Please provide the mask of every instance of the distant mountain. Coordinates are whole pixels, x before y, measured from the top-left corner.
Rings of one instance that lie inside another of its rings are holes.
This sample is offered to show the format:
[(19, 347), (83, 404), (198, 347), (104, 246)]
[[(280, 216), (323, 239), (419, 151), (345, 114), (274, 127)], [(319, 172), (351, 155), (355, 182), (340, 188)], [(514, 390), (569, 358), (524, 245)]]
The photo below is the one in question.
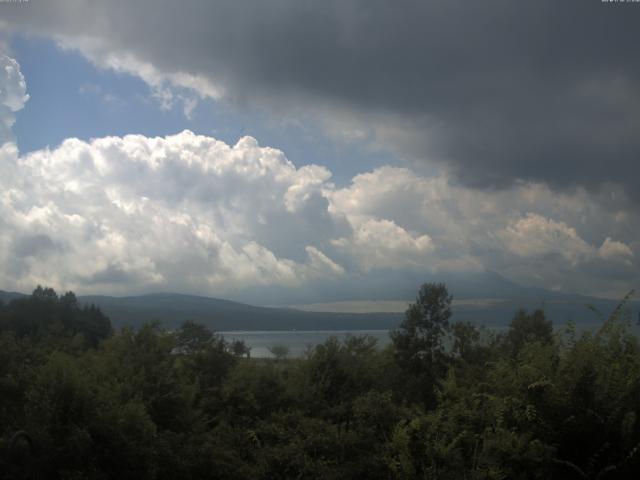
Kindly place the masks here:
[(175, 328), (187, 320), (192, 320), (203, 324), (214, 330), (220, 331), (239, 330), (350, 330), (383, 329), (394, 328), (402, 318), (402, 314), (386, 313), (370, 313), (366, 314), (305, 312), (293, 309), (258, 307), (231, 301), (198, 296), (166, 293), (126, 297), (82, 296), (78, 299), (85, 304), (97, 304), (116, 327), (126, 325), (137, 326), (150, 321), (160, 321), (166, 328)]
[[(388, 329), (397, 326), (403, 317), (403, 313), (344, 313), (310, 312), (286, 308), (259, 307), (237, 302), (199, 296), (175, 294), (152, 294), (130, 297), (87, 296), (79, 297), (80, 302), (97, 304), (116, 326), (129, 325), (136, 326), (148, 321), (158, 320), (166, 327), (175, 328), (187, 320), (194, 320), (218, 331), (241, 330), (349, 330)], [(580, 325), (596, 324), (602, 321), (588, 306), (594, 307), (605, 318), (615, 309), (619, 301), (572, 295), (567, 295), (515, 286), (510, 298), (505, 298), (505, 290), (500, 291), (503, 297), (471, 298), (455, 304), (453, 310), (453, 321), (468, 321), (489, 326), (507, 326), (518, 308), (530, 309), (543, 308), (549, 318), (557, 325), (564, 324), (570, 320)], [(630, 302), (628, 306), (633, 319), (637, 318), (640, 307), (640, 302)], [(463, 298), (451, 290), (457, 299)]]
[[(404, 313), (336, 313), (256, 306), (234, 301), (191, 295), (163, 293), (124, 297), (96, 296), (79, 296), (81, 303), (98, 305), (117, 328), (126, 325), (137, 326), (150, 321), (158, 321), (168, 328), (175, 328), (187, 320), (196, 321), (218, 331), (241, 330), (357, 330), (394, 328), (402, 319)], [(314, 298), (294, 294), (292, 298), (311, 298), (315, 301), (362, 300), (413, 300), (421, 283), (432, 281), (444, 282), (454, 297), (453, 321), (468, 321), (489, 326), (507, 326), (518, 307), (530, 310), (542, 308), (555, 325), (565, 324), (569, 319), (579, 325), (598, 324), (615, 309), (620, 301), (554, 292), (537, 288), (524, 287), (508, 280), (494, 272), (480, 272), (471, 274), (447, 274), (432, 278), (417, 277), (411, 278), (380, 275), (381, 286), (385, 281), (389, 285), (384, 298), (377, 298), (357, 282), (347, 285), (340, 291), (319, 291)], [(640, 301), (628, 302), (627, 311), (634, 323), (639, 317)], [(254, 296), (252, 303), (269, 303), (269, 290), (265, 289)], [(24, 294), (0, 291), (0, 298), (5, 303)], [(589, 306), (594, 307), (600, 314), (590, 311)]]
[[(358, 330), (395, 328), (403, 318), (403, 313), (338, 313), (301, 311), (290, 308), (275, 308), (254, 306), (242, 303), (199, 296), (175, 294), (152, 294), (132, 297), (80, 296), (80, 302), (96, 304), (109, 316), (115, 326), (129, 325), (136, 326), (148, 321), (158, 320), (168, 328), (176, 327), (186, 320), (193, 320), (204, 324), (217, 331), (242, 330)], [(594, 308), (603, 317), (608, 316), (618, 305), (619, 301), (574, 295), (566, 295), (535, 289), (526, 290), (522, 287), (513, 292), (511, 298), (470, 298), (454, 303), (452, 321), (468, 321), (494, 327), (507, 326), (517, 309), (522, 308), (530, 311), (539, 308), (544, 309), (548, 318), (558, 325), (571, 321), (583, 326), (598, 324), (603, 320), (590, 307)], [(635, 322), (640, 310), (640, 302), (628, 302), (627, 310)], [(453, 290), (454, 298), (461, 299)]]
[(350, 275), (330, 283), (308, 284), (297, 288), (278, 286), (263, 286), (245, 289), (235, 293), (233, 300), (254, 305), (287, 305), (359, 300), (411, 300), (415, 298), (419, 286), (427, 282), (438, 282), (445, 283), (455, 299), (501, 298), (506, 299), (536, 299), (541, 300), (562, 299), (576, 296), (559, 293), (537, 288), (525, 287), (509, 280), (495, 272), (487, 271), (460, 273), (436, 273), (428, 275), (416, 272), (399, 272), (391, 269), (378, 271), (378, 275), (362, 277)]
[[(508, 325), (514, 314), (520, 308), (530, 311), (537, 309), (543, 309), (547, 318), (551, 320), (557, 326), (566, 324), (570, 321), (583, 328), (601, 324), (619, 305), (619, 301), (613, 300), (574, 296), (563, 300), (544, 300), (521, 298), (522, 299), (496, 300), (482, 304), (474, 305), (470, 304), (454, 306), (453, 321), (468, 321), (477, 324), (500, 327)], [(640, 302), (633, 301), (627, 303), (623, 312), (635, 325), (639, 318)]]
[(8, 292), (0, 290), (0, 301), (5, 302), (3, 303), (8, 303), (12, 300), (19, 298), (25, 297), (26, 295), (21, 293), (15, 292)]

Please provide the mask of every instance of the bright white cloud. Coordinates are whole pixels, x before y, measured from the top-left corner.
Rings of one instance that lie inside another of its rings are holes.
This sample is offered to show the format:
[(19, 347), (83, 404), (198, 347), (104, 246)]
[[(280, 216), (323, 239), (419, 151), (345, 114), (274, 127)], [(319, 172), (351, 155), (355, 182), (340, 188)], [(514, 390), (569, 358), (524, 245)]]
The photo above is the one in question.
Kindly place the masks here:
[(562, 222), (558, 222), (529, 212), (526, 216), (511, 224), (502, 232), (502, 236), (508, 249), (521, 257), (544, 257), (550, 255), (559, 255), (570, 262), (574, 266), (579, 262), (586, 259), (594, 254), (595, 249), (580, 238), (575, 229)]
[(26, 93), (26, 83), (18, 64), (14, 59), (0, 53), (0, 145), (14, 140), (11, 129), (15, 121), (15, 117), (14, 113), (22, 109), (29, 97)]
[[(525, 283), (535, 277), (563, 277), (565, 288), (588, 288), (582, 283), (571, 283), (577, 268), (597, 261), (613, 263), (623, 258), (637, 273), (632, 246), (607, 237), (598, 249), (584, 239), (566, 218), (578, 219), (588, 211), (558, 197), (545, 208), (538, 185), (524, 185), (507, 192), (479, 193), (451, 184), (445, 177), (420, 177), (407, 169), (384, 167), (355, 177), (349, 187), (336, 189), (326, 168), (313, 165), (296, 168), (280, 150), (260, 146), (254, 138), (244, 137), (233, 147), (215, 139), (186, 131), (166, 137), (127, 136), (102, 138), (87, 142), (69, 138), (54, 150), (40, 150), (20, 157), (9, 142), (3, 150), (0, 205), (0, 262), (0, 283), (6, 288), (27, 290), (38, 282), (88, 292), (120, 293), (147, 290), (176, 290), (222, 295), (257, 286), (290, 287), (347, 278), (351, 275), (374, 275), (383, 270), (425, 272), (478, 270), (484, 268), (505, 272)], [(590, 274), (588, 286), (597, 287), (598, 279)], [(535, 203), (542, 203), (538, 213), (528, 213)]]
[[(16, 276), (20, 279), (17, 287), (26, 288), (51, 276), (69, 288), (96, 290), (126, 290), (132, 284), (217, 291), (262, 284), (292, 285), (310, 278), (341, 274), (342, 268), (322, 252), (320, 245), (299, 245), (306, 257), (298, 261), (276, 254), (259, 241), (263, 229), (287, 232), (286, 221), (296, 222), (296, 209), (302, 209), (328, 176), (326, 170), (313, 166), (296, 169), (279, 150), (260, 147), (254, 139), (246, 137), (233, 146), (186, 131), (166, 138), (148, 138), (140, 136), (110, 137), (87, 142), (69, 139), (54, 150), (41, 150), (20, 158), (16, 176), (3, 179), (3, 217), (8, 225), (1, 235), (7, 248), (2, 251), (5, 263), (11, 265), (10, 272), (2, 271), (5, 284)], [(30, 248), (21, 248), (25, 239), (39, 238)], [(294, 244), (303, 239), (289, 238)]]
[[(497, 271), (523, 284), (546, 287), (550, 284), (562, 285), (564, 290), (588, 293), (623, 291), (628, 288), (628, 280), (639, 275), (633, 244), (611, 239), (618, 235), (625, 237), (637, 229), (640, 220), (637, 214), (619, 204), (615, 205), (608, 203), (619, 191), (605, 191), (599, 198), (579, 189), (569, 193), (556, 193), (543, 184), (522, 183), (509, 189), (490, 191), (474, 190), (453, 184), (446, 176), (422, 177), (405, 168), (382, 167), (373, 171), (356, 176), (349, 187), (335, 191), (331, 196), (331, 211), (344, 213), (353, 227), (354, 234), (348, 241), (343, 239), (336, 246), (353, 248), (349, 255), (359, 260), (361, 268), (383, 267), (385, 262), (437, 271), (475, 271), (485, 269)], [(371, 227), (379, 220), (369, 223), (371, 219), (385, 219), (390, 222), (387, 235)], [(416, 239), (427, 235), (421, 248), (408, 249), (410, 238)], [(622, 264), (627, 270), (617, 278), (610, 266)], [(373, 239), (384, 242), (387, 237), (395, 240), (384, 243), (390, 250), (381, 249)], [(602, 231), (609, 233), (609, 240), (602, 240)], [(356, 247), (360, 242), (369, 244), (369, 248)], [(619, 222), (620, 215), (624, 217), (625, 223)], [(392, 225), (399, 230), (391, 233)], [(617, 215), (610, 215), (612, 208)]]
[(353, 236), (349, 238), (340, 238), (332, 242), (337, 248), (345, 251), (356, 260), (361, 269), (365, 271), (382, 268), (402, 269), (407, 268), (422, 268), (433, 269), (431, 264), (433, 260), (427, 256), (433, 251), (433, 245), (431, 239), (428, 235), (413, 235), (397, 225), (391, 220), (371, 218), (363, 221), (357, 219), (353, 225)]
[[(363, 282), (383, 271), (416, 272), (495, 270), (525, 284), (562, 285), (565, 290), (587, 292), (628, 290), (628, 279), (640, 277), (633, 234), (640, 224), (639, 214), (619, 200), (616, 191), (604, 191), (600, 197), (587, 195), (583, 189), (558, 195), (542, 184), (523, 184), (497, 191), (477, 191), (454, 184), (445, 175), (423, 177), (406, 168), (383, 167), (355, 176), (349, 186), (336, 189), (328, 169), (314, 164), (297, 168), (280, 150), (260, 146), (253, 137), (243, 137), (233, 146), (212, 138), (186, 131), (165, 137), (128, 136), (99, 138), (88, 142), (71, 138), (52, 150), (44, 149), (20, 156), (8, 132), (0, 152), (0, 287), (26, 291), (39, 283), (83, 292), (122, 293), (155, 290), (172, 290), (224, 295), (251, 287), (316, 285), (356, 277)], [(27, 99), (25, 82), (15, 61), (4, 57), (0, 74), (0, 102), (6, 132), (13, 123), (13, 114)], [(595, 270), (605, 271), (610, 265), (613, 273), (604, 279)]]

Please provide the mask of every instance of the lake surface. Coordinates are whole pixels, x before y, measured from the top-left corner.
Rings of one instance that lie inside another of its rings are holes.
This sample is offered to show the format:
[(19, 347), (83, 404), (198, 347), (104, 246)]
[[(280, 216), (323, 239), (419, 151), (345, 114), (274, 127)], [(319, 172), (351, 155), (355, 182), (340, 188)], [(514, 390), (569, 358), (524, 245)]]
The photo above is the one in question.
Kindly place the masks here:
[(391, 341), (388, 330), (348, 330), (340, 331), (333, 330), (329, 331), (235, 331), (219, 332), (227, 341), (238, 340), (243, 340), (247, 346), (251, 348), (251, 358), (268, 358), (273, 356), (268, 349), (275, 346), (283, 346), (289, 348), (289, 357), (301, 357), (306, 350), (324, 342), (332, 336), (337, 337), (341, 341), (350, 336), (358, 336), (367, 335), (376, 338), (379, 348), (383, 347)]
[[(247, 346), (251, 348), (251, 358), (269, 358), (273, 357), (268, 348), (276, 346), (283, 346), (289, 348), (289, 357), (301, 357), (309, 349), (324, 342), (333, 335), (341, 341), (350, 336), (358, 336), (367, 335), (375, 338), (380, 349), (391, 342), (390, 330), (333, 330), (311, 331), (292, 331), (227, 331), (219, 332), (228, 342), (236, 339), (244, 341)], [(578, 337), (583, 333), (588, 331), (595, 332), (601, 327), (603, 323), (575, 325), (575, 330)], [(498, 333), (507, 329), (507, 326), (497, 327), (483, 327), (485, 332)], [(640, 337), (640, 320), (639, 323), (630, 326), (630, 331)], [(567, 325), (554, 325), (556, 333), (563, 333)]]

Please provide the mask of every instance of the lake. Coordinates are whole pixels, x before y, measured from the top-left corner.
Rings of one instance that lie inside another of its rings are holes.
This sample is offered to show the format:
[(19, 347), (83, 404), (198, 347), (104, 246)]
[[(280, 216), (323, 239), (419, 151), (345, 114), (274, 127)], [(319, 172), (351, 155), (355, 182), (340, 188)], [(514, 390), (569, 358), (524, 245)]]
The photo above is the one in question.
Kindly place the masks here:
[[(247, 346), (251, 348), (251, 358), (269, 358), (274, 356), (268, 350), (274, 346), (283, 346), (289, 348), (289, 357), (301, 357), (309, 348), (325, 342), (329, 337), (334, 336), (342, 341), (349, 336), (358, 336), (367, 335), (375, 338), (380, 348), (385, 346), (391, 342), (388, 330), (337, 330), (303, 331), (293, 330), (289, 331), (225, 331), (219, 332), (228, 342), (236, 339), (244, 341)], [(575, 326), (578, 337), (581, 333), (588, 331), (597, 331), (603, 324), (584, 324)], [(506, 330), (505, 326), (500, 327), (491, 326), (485, 327), (485, 331), (497, 333)], [(634, 333), (640, 336), (640, 326), (634, 325), (629, 329)], [(561, 333), (567, 326), (562, 324), (555, 326), (556, 333)]]
[(272, 356), (268, 349), (274, 346), (283, 346), (289, 348), (289, 357), (300, 357), (309, 348), (325, 342), (329, 337), (334, 336), (341, 340), (351, 336), (358, 336), (367, 335), (377, 339), (379, 347), (383, 347), (391, 341), (388, 330), (348, 330), (340, 331), (333, 330), (329, 331), (235, 331), (219, 332), (227, 341), (238, 340), (243, 340), (247, 346), (251, 348), (251, 358), (268, 358)]

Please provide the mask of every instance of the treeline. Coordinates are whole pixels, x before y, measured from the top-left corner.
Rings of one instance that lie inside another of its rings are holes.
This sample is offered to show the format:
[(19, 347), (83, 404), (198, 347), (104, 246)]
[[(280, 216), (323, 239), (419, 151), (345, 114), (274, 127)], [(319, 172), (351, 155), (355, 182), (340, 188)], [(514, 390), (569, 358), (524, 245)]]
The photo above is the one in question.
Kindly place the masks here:
[(71, 292), (59, 297), (53, 290), (38, 288), (31, 297), (0, 306), (0, 470), (2, 478), (101, 479), (529, 479), (632, 479), (640, 470), (640, 347), (620, 307), (597, 330), (579, 335), (571, 328), (555, 332), (542, 311), (516, 313), (507, 332), (493, 335), (468, 323), (451, 323), (451, 298), (443, 284), (424, 284), (386, 349), (379, 349), (371, 337), (352, 337), (340, 343), (334, 338), (314, 348), (305, 358), (285, 360), (248, 359), (242, 343), (230, 344), (197, 323), (187, 322), (179, 330), (165, 331), (157, 324), (112, 332), (108, 319), (96, 307), (80, 308)]
[(94, 347), (98, 345), (99, 341), (108, 337), (112, 332), (110, 320), (94, 305), (81, 307), (77, 298), (73, 292), (68, 292), (61, 296), (57, 295), (54, 289), (38, 286), (30, 297), (14, 299), (5, 307), (0, 299), (0, 331), (11, 331), (18, 337), (27, 337), (37, 341), (47, 338), (76, 337), (76, 341), (80, 341)]

